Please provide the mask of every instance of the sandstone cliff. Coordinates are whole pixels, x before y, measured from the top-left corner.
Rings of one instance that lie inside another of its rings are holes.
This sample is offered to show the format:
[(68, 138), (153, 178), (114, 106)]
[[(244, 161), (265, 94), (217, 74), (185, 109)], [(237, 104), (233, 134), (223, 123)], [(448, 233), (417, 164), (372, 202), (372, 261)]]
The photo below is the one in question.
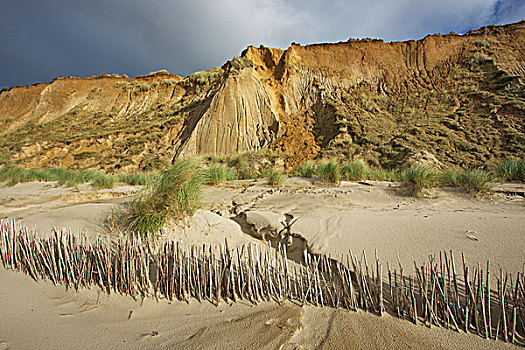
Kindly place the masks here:
[(267, 148), (281, 151), (290, 166), (318, 156), (364, 159), (373, 164), (396, 166), (417, 158), (432, 158), (444, 163), (466, 166), (483, 166), (510, 156), (524, 157), (525, 150), (525, 21), (511, 25), (486, 27), (464, 34), (433, 35), (417, 41), (385, 43), (379, 40), (350, 40), (344, 43), (301, 46), (294, 44), (285, 50), (262, 47), (248, 47), (242, 54), (219, 68), (195, 73), (185, 78), (161, 72), (133, 79), (117, 75), (104, 75), (88, 78), (57, 78), (52, 83), (10, 88), (0, 93), (0, 162), (15, 161), (31, 166), (93, 167), (130, 170), (165, 167), (176, 158), (200, 154), (224, 155)]

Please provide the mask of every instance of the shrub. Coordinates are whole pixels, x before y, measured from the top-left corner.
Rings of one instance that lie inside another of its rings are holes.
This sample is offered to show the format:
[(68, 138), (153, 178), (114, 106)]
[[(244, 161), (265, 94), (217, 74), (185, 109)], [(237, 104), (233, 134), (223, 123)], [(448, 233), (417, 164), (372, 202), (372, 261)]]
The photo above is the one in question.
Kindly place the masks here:
[(224, 164), (219, 163), (215, 163), (208, 168), (206, 172), (206, 183), (216, 185), (228, 181), (234, 180), (236, 176), (235, 169), (231, 168)]
[(283, 174), (281, 170), (271, 168), (267, 173), (267, 175), (268, 183), (273, 186), (278, 186), (282, 185), (283, 179)]
[(415, 197), (419, 197), (424, 189), (429, 189), (437, 185), (438, 181), (438, 175), (435, 170), (424, 165), (420, 164), (412, 164), (401, 172), (399, 176), (400, 180), (404, 182), (408, 187), (411, 192)]
[(117, 221), (119, 227), (126, 231), (136, 232), (146, 235), (158, 232), (169, 219), (180, 220), (189, 215), (193, 215), (194, 211), (199, 208), (201, 199), (201, 190), (203, 179), (203, 173), (202, 169), (195, 161), (187, 159), (177, 162), (169, 169), (163, 172), (159, 175), (139, 194), (138, 198), (131, 202), (129, 205), (118, 212), (118, 217), (109, 218), (112, 222)]
[(485, 171), (477, 169), (463, 171), (459, 177), (459, 182), (464, 189), (468, 192), (477, 195), (486, 193), (490, 192), (492, 185), (493, 178), (491, 174)]
[(297, 168), (297, 170), (301, 177), (310, 178), (313, 176), (314, 172), (314, 164), (310, 162), (307, 162)]
[(502, 181), (525, 181), (525, 159), (505, 159), (497, 168), (497, 174)]
[(358, 181), (367, 179), (370, 175), (370, 171), (366, 164), (362, 161), (355, 161), (348, 163), (344, 163), (341, 167), (341, 174), (343, 179), (349, 181)]
[(318, 164), (316, 168), (316, 174), (323, 180), (335, 184), (339, 184), (341, 180), (341, 170), (338, 164), (332, 161), (324, 162)]

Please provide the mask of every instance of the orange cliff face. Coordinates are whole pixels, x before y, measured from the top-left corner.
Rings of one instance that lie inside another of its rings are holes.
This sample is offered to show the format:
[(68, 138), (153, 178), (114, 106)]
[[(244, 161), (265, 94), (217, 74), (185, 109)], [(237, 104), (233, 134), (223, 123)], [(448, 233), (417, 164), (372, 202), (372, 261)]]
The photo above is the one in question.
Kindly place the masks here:
[(58, 78), (51, 83), (12, 88), (0, 94), (0, 147), (5, 158), (31, 166), (55, 165), (80, 168), (87, 167), (130, 170), (165, 167), (178, 158), (202, 154), (225, 155), (268, 148), (283, 152), (287, 166), (294, 166), (314, 157), (335, 157), (347, 159), (362, 159), (372, 164), (395, 167), (412, 160), (431, 159), (437, 163), (477, 166), (493, 163), (510, 156), (522, 157), (525, 152), (525, 88), (525, 21), (511, 25), (486, 27), (463, 35), (433, 35), (417, 41), (385, 43), (379, 40), (351, 40), (339, 44), (293, 45), (286, 50), (250, 46), (238, 57), (215, 69), (196, 73), (184, 78), (163, 72), (133, 79), (110, 75), (88, 78)]

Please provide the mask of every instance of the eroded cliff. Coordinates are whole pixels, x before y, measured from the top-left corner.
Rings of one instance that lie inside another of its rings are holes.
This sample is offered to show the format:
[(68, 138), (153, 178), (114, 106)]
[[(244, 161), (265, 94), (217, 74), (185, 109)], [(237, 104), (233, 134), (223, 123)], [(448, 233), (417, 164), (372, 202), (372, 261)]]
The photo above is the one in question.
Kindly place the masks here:
[(396, 166), (417, 158), (431, 158), (443, 163), (476, 166), (493, 163), (510, 156), (524, 157), (525, 151), (525, 21), (511, 25), (487, 27), (461, 35), (433, 35), (417, 41), (385, 43), (379, 40), (350, 40), (344, 43), (301, 46), (294, 44), (286, 50), (249, 47), (238, 57), (213, 70), (195, 73), (185, 78), (161, 72), (133, 79), (114, 74), (88, 78), (57, 78), (52, 83), (12, 88), (0, 93), (0, 148), (3, 162), (16, 161), (29, 166), (59, 166), (133, 170), (165, 167), (176, 158), (202, 154), (225, 155), (268, 148), (282, 152), (288, 165), (292, 166), (317, 156), (357, 158), (385, 166)]

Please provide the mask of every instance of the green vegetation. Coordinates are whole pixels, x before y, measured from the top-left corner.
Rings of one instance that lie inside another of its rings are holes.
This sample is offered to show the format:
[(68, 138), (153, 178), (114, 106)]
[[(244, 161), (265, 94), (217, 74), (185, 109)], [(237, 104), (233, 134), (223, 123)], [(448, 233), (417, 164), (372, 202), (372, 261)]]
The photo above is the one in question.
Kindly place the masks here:
[(150, 182), (152, 175), (147, 173), (121, 174), (112, 175), (103, 173), (102, 171), (90, 169), (86, 169), (78, 171), (54, 167), (43, 169), (27, 169), (17, 165), (5, 165), (0, 167), (0, 182), (7, 182), (8, 185), (15, 185), (18, 183), (34, 181), (56, 182), (60, 185), (65, 185), (71, 187), (84, 183), (91, 183), (91, 186), (96, 189), (113, 188), (115, 184), (119, 182), (134, 185), (145, 185)]
[(497, 174), (499, 178), (503, 181), (518, 181), (525, 182), (525, 159), (505, 159), (497, 168)]
[(251, 179), (256, 178), (260, 175), (253, 166), (256, 160), (256, 155), (252, 152), (245, 152), (247, 153), (242, 153), (229, 159), (228, 165), (236, 170), (238, 179)]
[(300, 176), (307, 178), (311, 178), (314, 174), (315, 170), (314, 165), (315, 164), (311, 162), (307, 162), (297, 168), (297, 173), (301, 175)]
[(94, 189), (102, 189), (113, 188), (115, 184), (116, 180), (116, 176), (109, 176), (105, 174), (99, 172), (94, 175), (91, 185)]
[(267, 176), (268, 184), (272, 185), (273, 186), (280, 186), (282, 185), (284, 176), (282, 171), (279, 169), (275, 169), (273, 168), (267, 171)]
[(335, 184), (339, 184), (341, 180), (341, 168), (336, 162), (332, 161), (328, 161), (326, 162), (322, 162), (317, 165), (315, 171), (318, 176), (324, 181)]
[(439, 175), (439, 185), (442, 186), (463, 187), (465, 191), (474, 195), (481, 195), (491, 192), (492, 184), (496, 178), (494, 174), (488, 171), (477, 169), (457, 170), (459, 169), (445, 169)]
[(438, 182), (439, 177), (437, 172), (433, 169), (427, 166), (420, 164), (412, 164), (399, 173), (399, 179), (404, 182), (407, 186), (410, 192), (416, 197), (420, 197), (424, 191), (432, 188), (436, 186)]
[[(161, 82), (160, 80), (160, 85), (163, 86), (170, 86), (175, 85), (179, 82), (178, 81), (177, 79), (170, 78), (168, 79), (163, 79)], [(158, 83), (157, 82), (152, 85), (156, 86)]]
[[(337, 185), (343, 180), (350, 181), (374, 180), (381, 181), (398, 181), (404, 183), (415, 197), (420, 197), (428, 189), (447, 186), (464, 188), (466, 192), (476, 195), (489, 193), (494, 181), (525, 181), (525, 159), (506, 159), (491, 170), (449, 168), (441, 170), (417, 163), (412, 164), (400, 170), (371, 167), (361, 160), (339, 163), (333, 160), (316, 162), (308, 162), (294, 169), (291, 173), (306, 177), (318, 176), (325, 182)], [(55, 167), (40, 169), (28, 169), (12, 164), (0, 165), (0, 183), (11, 185), (23, 182), (36, 181), (56, 182), (60, 185), (73, 187), (79, 184), (90, 183), (93, 189), (113, 188), (115, 184), (120, 183), (150, 187), (158, 178), (158, 172), (145, 172), (108, 174), (94, 169), (72, 170)], [(206, 161), (209, 166), (198, 171), (203, 183), (214, 185), (237, 179), (267, 178), (270, 185), (280, 186), (287, 175), (285, 171), (279, 169), (275, 160), (279, 157), (264, 151), (243, 153), (230, 158), (210, 158)]]
[(148, 184), (152, 181), (154, 177), (154, 173), (149, 173), (137, 172), (139, 173), (127, 174), (118, 174), (117, 177), (117, 182), (125, 183), (131, 185), (138, 185), (143, 186)]
[(355, 161), (348, 163), (343, 163), (341, 166), (341, 173), (343, 180), (350, 181), (358, 181), (368, 179), (371, 174), (371, 172), (367, 165), (362, 161)]
[(217, 185), (222, 183), (226, 181), (230, 181), (236, 178), (236, 170), (224, 164), (220, 163), (213, 163), (206, 171), (205, 178), (207, 184)]
[(201, 199), (201, 189), (204, 177), (203, 169), (194, 160), (188, 159), (177, 162), (169, 169), (161, 173), (140, 193), (136, 199), (129, 204), (114, 211), (108, 222), (110, 226), (117, 227), (123, 231), (139, 233), (145, 236), (159, 232), (163, 225), (170, 220), (180, 221), (187, 216), (191, 215), (200, 207)]
[(389, 170), (376, 167), (369, 167), (364, 161), (357, 161), (338, 163), (334, 161), (316, 162), (308, 162), (295, 169), (294, 173), (304, 177), (310, 177), (315, 174), (328, 183), (338, 184), (341, 180), (350, 181), (375, 180), (380, 181), (398, 181), (405, 184), (413, 196), (421, 198), (425, 190), (447, 186), (464, 188), (466, 192), (476, 195), (481, 195), (490, 192), (493, 183), (498, 176), (502, 181), (517, 180), (515, 181), (524, 181), (523, 172), (525, 168), (523, 160), (505, 160), (493, 171), (474, 169), (467, 170), (457, 169), (448, 169), (438, 170), (426, 165), (415, 163), (400, 170)]
[(224, 73), (222, 69), (217, 67), (212, 70), (201, 71), (193, 73), (186, 78), (192, 83), (198, 85), (212, 85), (216, 83), (220, 80)]
[(440, 177), (439, 186), (450, 186), (455, 187), (459, 186), (464, 188), (466, 192), (476, 195), (486, 194), (490, 192), (493, 183), (495, 179), (495, 175), (487, 171), (476, 169), (461, 170), (455, 169), (446, 169), (440, 173)]
[(491, 189), (494, 178), (491, 174), (485, 171), (477, 169), (472, 169), (464, 171), (460, 174), (459, 179), (460, 185), (468, 192), (475, 195), (479, 195), (489, 193)]
[(462, 173), (460, 170), (454, 169), (447, 169), (443, 171), (442, 171), (440, 175), (440, 185), (443, 186), (454, 186), (452, 187), (460, 186), (461, 182), (460, 178)]
[(140, 92), (144, 92), (149, 90), (151, 89), (151, 85), (146, 83), (143, 83), (139, 85), (139, 90)]

